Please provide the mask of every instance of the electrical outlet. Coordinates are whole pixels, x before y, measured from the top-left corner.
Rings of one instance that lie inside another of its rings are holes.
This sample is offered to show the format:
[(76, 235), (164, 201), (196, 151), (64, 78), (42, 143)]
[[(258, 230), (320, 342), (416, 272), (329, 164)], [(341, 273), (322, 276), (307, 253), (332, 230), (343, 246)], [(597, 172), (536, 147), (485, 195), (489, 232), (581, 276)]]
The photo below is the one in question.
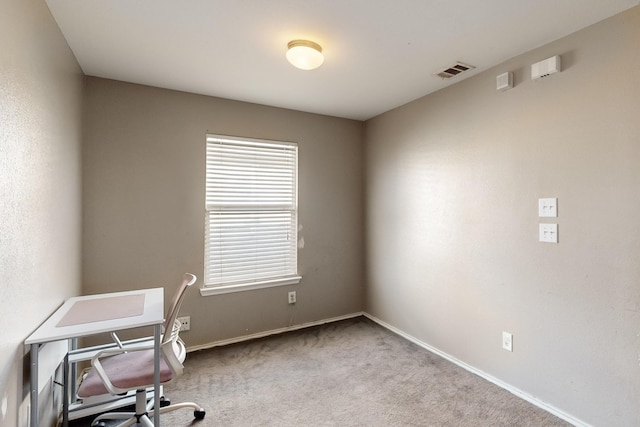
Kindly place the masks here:
[(296, 302), (296, 292), (294, 291), (290, 291), (288, 294), (288, 303), (291, 304), (295, 304)]
[(185, 316), (183, 317), (178, 317), (177, 320), (180, 321), (181, 324), (180, 331), (189, 331), (190, 329), (190, 316)]
[(507, 332), (503, 332), (502, 341), (502, 345), (503, 349), (512, 352), (513, 350), (513, 338), (512, 334)]

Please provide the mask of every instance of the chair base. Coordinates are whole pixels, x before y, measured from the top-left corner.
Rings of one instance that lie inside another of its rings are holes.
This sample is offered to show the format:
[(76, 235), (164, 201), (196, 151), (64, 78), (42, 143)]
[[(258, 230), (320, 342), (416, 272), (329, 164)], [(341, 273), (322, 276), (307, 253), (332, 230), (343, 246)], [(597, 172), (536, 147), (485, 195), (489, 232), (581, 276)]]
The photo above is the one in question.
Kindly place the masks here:
[[(114, 412), (102, 414), (97, 417), (92, 421), (91, 425), (96, 427), (105, 426), (104, 420), (125, 420), (113, 427), (127, 427), (137, 425), (148, 427), (154, 427), (152, 420), (154, 416), (154, 403), (151, 399), (147, 404), (147, 394), (145, 389), (136, 391), (136, 398), (135, 413), (129, 412)], [(182, 409), (193, 409), (195, 420), (203, 420), (207, 412), (201, 406), (193, 402), (180, 402), (182, 403), (171, 404), (164, 406), (160, 405), (159, 414)]]
[[(136, 391), (132, 390), (125, 395), (104, 395), (78, 400), (69, 404), (68, 409), (68, 418), (70, 421), (78, 419), (91, 417), (108, 412), (132, 412), (136, 401)], [(153, 399), (154, 393), (152, 388), (147, 390), (147, 400)], [(160, 395), (163, 396), (163, 388), (161, 385), (160, 390)], [(165, 400), (161, 400), (161, 404), (165, 404)], [(170, 403), (167, 399), (166, 406)]]

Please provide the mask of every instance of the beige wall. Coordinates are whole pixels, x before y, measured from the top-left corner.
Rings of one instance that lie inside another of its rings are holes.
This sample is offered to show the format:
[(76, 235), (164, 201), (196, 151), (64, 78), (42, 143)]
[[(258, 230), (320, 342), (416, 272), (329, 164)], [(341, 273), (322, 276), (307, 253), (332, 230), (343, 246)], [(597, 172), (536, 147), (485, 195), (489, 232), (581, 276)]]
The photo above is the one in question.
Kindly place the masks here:
[[(212, 133), (299, 142), (299, 222), (305, 245), (299, 252), (299, 272), (304, 279), (297, 285), (203, 297), (194, 288), (187, 296), (180, 314), (191, 316), (191, 331), (181, 334), (190, 347), (358, 312), (364, 309), (363, 160), (362, 122), (334, 118), (95, 78), (87, 78), (85, 97), (85, 136), (83, 158), (84, 231), (83, 244), (83, 289), (85, 294), (153, 286), (165, 286), (167, 296), (172, 294), (184, 272), (197, 274), (201, 286), (203, 275), (205, 133)], [(297, 290), (297, 304), (287, 304), (288, 290)]]
[[(0, 342), (0, 426), (25, 425), (27, 405), (19, 409), (29, 385), (23, 383), (24, 340), (42, 321), (68, 297), (78, 294), (80, 290), (80, 241), (81, 219), (80, 190), (82, 73), (44, 2), (29, 0), (3, 0), (0, 4), (0, 287), (2, 338)], [(42, 404), (44, 426), (52, 410), (51, 404)]]
[[(527, 54), (450, 87), (366, 122), (367, 166), (366, 170), (368, 259), (367, 311), (412, 336), (587, 423), (600, 426), (640, 426), (640, 365), (640, 100), (640, 6)], [(537, 199), (543, 197), (559, 197), (559, 244), (538, 243), (538, 224), (545, 221), (537, 217)], [(529, 79), (529, 65), (556, 54), (561, 54), (564, 71), (537, 83)], [(516, 87), (504, 93), (495, 92), (495, 76), (505, 71), (514, 71)], [(501, 350), (501, 331), (514, 333), (514, 353)]]
[[(364, 308), (364, 276), (368, 276), (366, 309), (375, 316), (426, 343), (581, 420), (595, 425), (638, 426), (640, 322), (640, 200), (637, 189), (640, 182), (640, 77), (640, 7), (634, 9), (365, 123), (357, 122), (93, 78), (86, 79), (82, 172), (80, 181), (82, 74), (43, 1), (5, 0), (0, 7), (0, 289), (3, 338), (0, 344), (0, 425), (24, 424), (23, 339), (65, 299), (80, 292), (81, 181), (83, 201), (83, 294), (161, 285), (172, 293), (184, 271), (202, 276), (204, 145), (205, 132), (296, 141), (300, 144), (300, 221), (306, 246), (298, 253), (303, 280), (299, 285), (206, 297), (193, 290), (181, 310), (192, 317), (192, 331), (182, 334), (190, 347), (357, 312)], [(559, 197), (559, 245), (537, 243), (537, 198)], [(561, 53), (564, 71), (539, 83), (528, 80), (530, 63)], [(513, 70), (517, 87), (501, 94), (494, 90), (496, 74)], [(500, 349), (501, 331), (514, 333), (514, 353)], [(286, 292), (298, 290), (298, 304), (286, 304)], [(363, 180), (363, 152), (367, 167)]]

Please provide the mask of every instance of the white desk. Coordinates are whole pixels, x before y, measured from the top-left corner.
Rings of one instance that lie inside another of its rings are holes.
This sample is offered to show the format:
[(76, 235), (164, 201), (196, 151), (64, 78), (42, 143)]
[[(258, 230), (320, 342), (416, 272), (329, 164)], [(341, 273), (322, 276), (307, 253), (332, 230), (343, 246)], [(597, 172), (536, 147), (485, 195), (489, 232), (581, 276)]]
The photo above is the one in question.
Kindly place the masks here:
[[(41, 347), (47, 343), (63, 340), (71, 340), (97, 334), (147, 326), (154, 326), (154, 345), (155, 353), (154, 362), (155, 374), (154, 399), (157, 405), (160, 401), (160, 385), (159, 376), (160, 354), (160, 339), (162, 326), (164, 319), (164, 293), (163, 288), (155, 288), (75, 297), (69, 299), (57, 310), (35, 331), (25, 340), (25, 344), (31, 346), (31, 405), (30, 426), (38, 427), (38, 354)], [(118, 316), (114, 318), (107, 311), (95, 310), (96, 307), (113, 305), (118, 305)], [(159, 411), (154, 411), (154, 422), (155, 426), (160, 426)], [(64, 404), (68, 405), (67, 387), (65, 386)], [(65, 359), (65, 371), (68, 364)], [(68, 379), (65, 374), (65, 384)]]

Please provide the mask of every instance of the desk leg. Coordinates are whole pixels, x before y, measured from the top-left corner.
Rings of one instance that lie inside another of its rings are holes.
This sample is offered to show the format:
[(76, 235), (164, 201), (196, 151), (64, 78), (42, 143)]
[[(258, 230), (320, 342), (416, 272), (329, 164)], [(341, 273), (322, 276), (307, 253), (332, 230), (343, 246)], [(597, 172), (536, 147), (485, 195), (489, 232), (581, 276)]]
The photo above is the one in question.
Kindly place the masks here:
[(154, 325), (154, 426), (159, 427), (160, 425), (160, 344), (161, 324)]
[[(70, 380), (69, 385), (70, 383), (69, 389), (72, 393), (69, 402), (75, 402), (77, 399), (76, 393), (77, 389), (76, 378), (77, 380), (77, 369), (76, 362), (69, 366), (70, 372)], [(70, 351), (76, 350), (78, 347), (78, 343), (77, 345), (78, 339), (73, 337), (70, 341)]]
[(68, 421), (69, 399), (69, 353), (68, 350), (64, 358), (63, 375), (63, 402), (62, 427), (68, 427)]
[(30, 396), (31, 401), (30, 416), (30, 427), (38, 427), (38, 360), (39, 344), (31, 344), (31, 353), (30, 357), (31, 361), (31, 371), (30, 369), (31, 377), (31, 382), (30, 387), (31, 391)]

